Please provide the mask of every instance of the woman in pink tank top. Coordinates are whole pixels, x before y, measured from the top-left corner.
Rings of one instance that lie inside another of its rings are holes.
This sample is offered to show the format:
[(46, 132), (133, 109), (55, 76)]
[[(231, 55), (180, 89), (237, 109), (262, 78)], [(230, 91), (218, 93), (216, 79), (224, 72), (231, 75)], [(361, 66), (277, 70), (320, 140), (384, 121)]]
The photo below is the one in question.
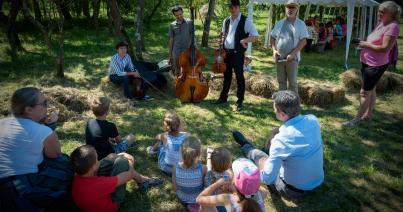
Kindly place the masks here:
[(362, 65), (361, 71), (362, 75), (362, 84), (360, 92), (360, 106), (355, 118), (350, 121), (343, 123), (343, 126), (347, 126), (351, 127), (359, 124), (364, 121), (369, 121), (371, 120), (376, 101), (376, 85), (379, 80), (388, 67), (391, 61), (389, 56), (392, 48), (395, 44), (400, 32), (398, 21), (400, 16), (401, 10), (400, 6), (392, 1), (386, 1), (379, 5), (378, 14), (378, 19), (380, 21), (371, 34), (368, 35), (366, 41), (362, 41), (357, 45), (362, 49), (360, 58)]

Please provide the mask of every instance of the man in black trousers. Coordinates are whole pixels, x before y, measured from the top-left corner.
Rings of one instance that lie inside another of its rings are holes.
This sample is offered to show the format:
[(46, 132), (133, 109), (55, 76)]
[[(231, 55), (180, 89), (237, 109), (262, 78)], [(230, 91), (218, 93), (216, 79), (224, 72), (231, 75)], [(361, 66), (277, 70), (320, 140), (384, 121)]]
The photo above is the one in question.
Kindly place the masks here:
[(219, 99), (214, 103), (218, 105), (226, 103), (232, 79), (232, 73), (234, 70), (237, 80), (237, 95), (236, 110), (239, 111), (243, 109), (243, 104), (245, 89), (245, 79), (243, 73), (244, 54), (247, 48), (247, 44), (256, 40), (258, 36), (258, 33), (251, 19), (245, 16), (240, 13), (240, 0), (230, 0), (229, 7), (231, 15), (224, 20), (222, 30), (223, 37), (222, 38), (224, 48), (227, 52), (227, 57), (225, 61), (227, 68), (224, 74), (224, 81), (222, 90)]

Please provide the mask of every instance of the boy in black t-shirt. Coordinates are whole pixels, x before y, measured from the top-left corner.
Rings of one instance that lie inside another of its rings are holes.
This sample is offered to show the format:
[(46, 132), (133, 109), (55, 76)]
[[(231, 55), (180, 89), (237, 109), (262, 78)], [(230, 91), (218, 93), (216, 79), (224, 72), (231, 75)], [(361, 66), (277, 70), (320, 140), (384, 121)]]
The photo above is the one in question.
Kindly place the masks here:
[(106, 120), (106, 116), (109, 114), (110, 100), (106, 97), (99, 97), (92, 102), (91, 108), (93, 112), (97, 119), (91, 119), (87, 122), (86, 129), (86, 144), (92, 145), (96, 149), (98, 156), (99, 161), (106, 156), (111, 153), (118, 153), (126, 151), (129, 148), (134, 146), (135, 142), (135, 137), (131, 134), (128, 135), (127, 138), (122, 140), (118, 132), (117, 128), (115, 124)]

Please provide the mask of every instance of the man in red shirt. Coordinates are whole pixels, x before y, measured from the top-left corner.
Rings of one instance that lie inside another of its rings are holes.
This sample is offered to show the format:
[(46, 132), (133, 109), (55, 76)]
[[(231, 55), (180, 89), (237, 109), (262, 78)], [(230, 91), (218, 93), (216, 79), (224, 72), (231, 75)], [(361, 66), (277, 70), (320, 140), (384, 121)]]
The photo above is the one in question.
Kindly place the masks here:
[(95, 149), (89, 145), (84, 145), (74, 150), (71, 155), (71, 160), (75, 168), (76, 174), (73, 179), (72, 192), (72, 196), (74, 201), (81, 210), (86, 211), (117, 211), (125, 196), (125, 184), (133, 178), (138, 184), (140, 192), (145, 192), (152, 186), (159, 186), (164, 182), (160, 179), (156, 178), (151, 179), (136, 172), (133, 167), (134, 159), (132, 156), (126, 153), (114, 154), (110, 154), (99, 162), (97, 159), (97, 154)]

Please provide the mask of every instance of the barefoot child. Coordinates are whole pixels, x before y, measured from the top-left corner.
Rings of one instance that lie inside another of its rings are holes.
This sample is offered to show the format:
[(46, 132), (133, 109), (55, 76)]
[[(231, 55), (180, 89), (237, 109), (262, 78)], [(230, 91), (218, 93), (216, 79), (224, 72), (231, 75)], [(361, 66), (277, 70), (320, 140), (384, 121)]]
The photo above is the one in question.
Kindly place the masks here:
[(127, 149), (135, 145), (135, 137), (130, 133), (126, 138), (122, 140), (115, 124), (106, 120), (107, 115), (109, 114), (110, 106), (110, 100), (106, 97), (100, 97), (95, 99), (92, 103), (91, 108), (93, 113), (96, 117), (95, 119), (91, 119), (87, 122), (85, 134), (86, 136), (86, 144), (92, 145), (96, 149), (99, 159), (102, 159), (111, 153), (118, 153), (122, 152), (127, 151)]
[(205, 176), (207, 171), (207, 167), (201, 164), (199, 160), (201, 153), (201, 145), (200, 140), (194, 137), (188, 137), (182, 144), (180, 149), (182, 158), (182, 162), (180, 162), (174, 167), (172, 176), (173, 190), (176, 191), (176, 194), (180, 202), (186, 207), (187, 211), (199, 211), (199, 207), (196, 203), (196, 198), (203, 190), (203, 179)]
[(172, 174), (172, 169), (180, 160), (180, 147), (183, 141), (188, 137), (188, 133), (184, 132), (180, 132), (181, 124), (180, 118), (175, 112), (169, 112), (165, 114), (163, 123), (165, 132), (157, 135), (155, 138), (157, 141), (154, 146), (150, 146), (147, 148), (147, 152), (150, 156), (158, 152), (158, 158), (160, 169), (164, 172), (168, 174)]

